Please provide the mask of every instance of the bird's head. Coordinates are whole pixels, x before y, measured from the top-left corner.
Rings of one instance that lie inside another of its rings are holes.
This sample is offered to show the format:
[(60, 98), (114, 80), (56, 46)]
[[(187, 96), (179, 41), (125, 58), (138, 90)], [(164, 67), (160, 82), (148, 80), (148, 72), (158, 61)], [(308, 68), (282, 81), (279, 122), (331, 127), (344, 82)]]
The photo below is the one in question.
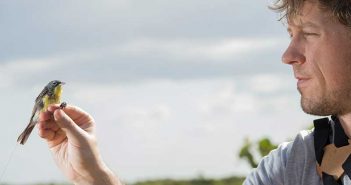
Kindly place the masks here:
[(49, 82), (47, 86), (47, 88), (57, 96), (61, 96), (62, 90), (62, 85), (66, 84), (65, 83), (61, 81), (57, 80), (52, 80), (54, 81)]

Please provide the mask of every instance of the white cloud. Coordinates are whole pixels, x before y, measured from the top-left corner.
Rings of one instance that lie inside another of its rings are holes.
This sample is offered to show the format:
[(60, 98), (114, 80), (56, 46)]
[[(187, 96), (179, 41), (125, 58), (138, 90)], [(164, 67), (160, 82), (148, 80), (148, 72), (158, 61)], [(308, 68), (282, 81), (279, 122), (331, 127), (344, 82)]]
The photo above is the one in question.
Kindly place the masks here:
[(124, 53), (128, 53), (136, 55), (164, 55), (174, 59), (174, 58), (189, 62), (198, 62), (204, 59), (207, 60), (212, 60), (216, 62), (224, 61), (228, 61), (232, 62), (241, 57), (248, 54), (262, 52), (269, 50), (271, 50), (285, 42), (286, 39), (280, 39), (271, 37), (273, 38), (236, 38), (206, 39), (143, 39), (132, 41), (116, 50), (120, 50)]
[(228, 83), (220, 88), (214, 93), (202, 101), (199, 107), (202, 111), (205, 114), (213, 116), (226, 116), (242, 114), (242, 113), (249, 114), (257, 114), (261, 112), (268, 112), (272, 113), (282, 111), (282, 108), (294, 105), (295, 100), (290, 97), (296, 93), (290, 92), (295, 89), (290, 84), (293, 80), (289, 75), (273, 74), (259, 74), (252, 76), (248, 76), (235, 80), (231, 83)]
[[(238, 62), (237, 59), (247, 55), (263, 53), (266, 51), (273, 50), (286, 42), (285, 38), (258, 38), (226, 37), (228, 38), (206, 39), (191, 39), (185, 38), (169, 39), (147, 38), (135, 38), (131, 40), (113, 45), (107, 45), (103, 47), (79, 49), (57, 53), (49, 56), (38, 58), (22, 58), (6, 61), (3, 67), (6, 67), (10, 70), (21, 70), (25, 71), (32, 70), (43, 70), (58, 64), (63, 65), (75, 65), (83, 63), (96, 63), (94, 62), (104, 63), (106, 58), (117, 59), (120, 57), (141, 57), (157, 59), (158, 57), (172, 59), (177, 59), (176, 61), (172, 60), (162, 62), (171, 62), (184, 63), (184, 64), (204, 62), (209, 60), (216, 63), (221, 62)], [(136, 61), (146, 63), (149, 61)], [(116, 60), (117, 63), (121, 61)]]
[(58, 61), (54, 59), (48, 58), (46, 59), (19, 59), (5, 62), (5, 63), (0, 64), (2, 70), (11, 72), (12, 71), (23, 73), (29, 72), (30, 73), (43, 71), (48, 69), (51, 67), (55, 67), (54, 63), (55, 64), (57, 64)]
[(43, 58), (41, 59), (19, 59), (8, 61), (1, 63), (0, 64), (0, 87), (9, 87), (15, 85), (19, 79), (29, 77), (34, 74), (38, 74), (43, 73), (48, 70), (52, 68), (54, 68), (62, 64), (58, 62), (58, 60), (51, 58)]
[(286, 87), (290, 85), (291, 80), (293, 79), (292, 75), (286, 75), (278, 74), (280, 75), (274, 74), (257, 74), (259, 75), (252, 76), (250, 80), (249, 78), (249, 85), (253, 92), (260, 93), (273, 93), (286, 88)]
[(221, 88), (223, 89), (218, 89), (217, 93), (212, 95), (206, 100), (204, 100), (204, 104), (200, 106), (200, 109), (206, 113), (207, 114), (214, 116), (222, 116), (235, 114), (240, 113), (255, 113), (257, 110), (258, 105), (257, 107), (258, 102), (252, 94), (241, 92), (235, 89), (233, 85), (228, 85), (228, 86)]
[(202, 53), (204, 53), (205, 57), (212, 58), (210, 59), (228, 60), (232, 60), (238, 57), (240, 58), (241, 56), (242, 55), (260, 52), (264, 52), (264, 51), (272, 49), (278, 46), (279, 46), (282, 41), (282, 39), (272, 38), (238, 38), (232, 38), (228, 39), (222, 40), (214, 44), (214, 45), (203, 49)]
[(132, 127), (135, 129), (147, 129), (143, 131), (149, 131), (154, 129), (156, 125), (163, 124), (171, 117), (171, 112), (169, 107), (165, 105), (158, 105), (148, 108), (144, 107), (145, 108), (137, 107), (130, 107), (121, 112), (119, 118), (121, 124), (127, 125)]
[[(10, 84), (19, 84), (23, 81), (27, 83), (34, 79), (33, 84), (37, 83), (39, 79), (45, 79), (49, 77), (71, 81), (75, 81), (79, 79), (82, 81), (92, 81), (109, 83), (115, 79), (119, 81), (136, 81), (148, 79), (176, 79), (199, 78), (206, 78), (214, 76), (225, 76), (244, 73), (251, 68), (252, 62), (258, 59), (256, 57), (275, 50), (285, 40), (276, 38), (237, 38), (230, 37), (218, 39), (167, 39), (145, 38), (136, 38), (127, 42), (123, 42), (116, 45), (86, 49), (78, 49), (55, 54), (39, 58), (23, 58), (8, 60), (1, 64), (2, 77), (3, 81), (2, 86), (7, 86)], [(270, 91), (274, 90), (273, 84), (262, 86), (259, 85), (255, 86), (256, 90), (263, 91)], [(264, 83), (271, 80), (269, 76), (258, 77), (257, 84)]]

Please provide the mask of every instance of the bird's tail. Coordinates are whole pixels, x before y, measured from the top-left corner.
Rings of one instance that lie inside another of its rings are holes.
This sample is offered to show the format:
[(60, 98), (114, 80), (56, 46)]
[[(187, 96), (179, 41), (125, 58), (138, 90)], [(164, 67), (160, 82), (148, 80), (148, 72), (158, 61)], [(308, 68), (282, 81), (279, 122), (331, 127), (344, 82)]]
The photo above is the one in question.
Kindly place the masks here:
[(35, 123), (30, 123), (20, 135), (17, 140), (17, 142), (18, 142), (23, 145), (25, 144), (33, 129), (35, 125)]

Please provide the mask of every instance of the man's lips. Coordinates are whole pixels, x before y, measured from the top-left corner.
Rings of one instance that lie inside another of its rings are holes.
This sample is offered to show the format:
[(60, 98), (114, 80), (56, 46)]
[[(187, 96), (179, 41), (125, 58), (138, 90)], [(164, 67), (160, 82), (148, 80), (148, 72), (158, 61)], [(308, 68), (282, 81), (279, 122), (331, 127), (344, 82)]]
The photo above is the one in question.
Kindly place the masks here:
[(306, 84), (310, 79), (311, 78), (299, 76), (296, 76), (297, 82), (297, 86), (300, 88), (306, 85)]

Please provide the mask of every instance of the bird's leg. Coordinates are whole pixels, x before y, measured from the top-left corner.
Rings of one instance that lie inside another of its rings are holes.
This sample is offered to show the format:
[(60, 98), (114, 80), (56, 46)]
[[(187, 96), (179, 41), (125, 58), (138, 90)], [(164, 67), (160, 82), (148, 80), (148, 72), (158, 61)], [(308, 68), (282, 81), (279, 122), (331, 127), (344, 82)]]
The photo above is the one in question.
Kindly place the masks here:
[(66, 102), (62, 102), (60, 105), (60, 109), (64, 109), (67, 105), (67, 103)]

